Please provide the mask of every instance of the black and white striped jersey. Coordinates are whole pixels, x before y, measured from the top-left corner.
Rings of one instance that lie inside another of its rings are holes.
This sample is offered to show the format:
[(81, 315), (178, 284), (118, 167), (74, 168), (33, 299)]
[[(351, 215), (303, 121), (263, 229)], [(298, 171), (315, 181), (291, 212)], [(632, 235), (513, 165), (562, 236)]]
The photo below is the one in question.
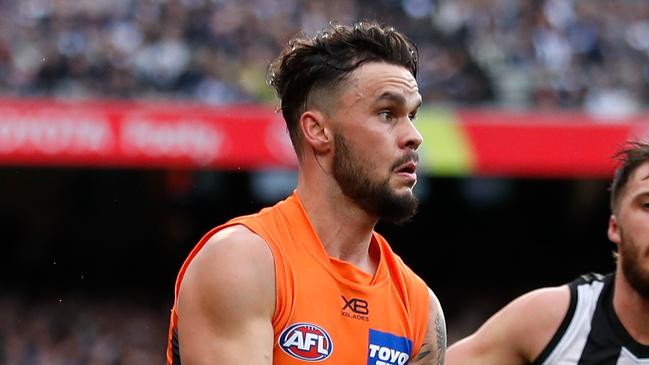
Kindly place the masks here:
[(587, 274), (569, 284), (571, 295), (569, 310), (559, 328), (549, 343), (533, 364), (542, 365), (649, 365), (649, 347), (641, 344), (634, 340), (622, 325), (614, 310), (612, 301), (614, 281), (614, 273), (604, 276), (597, 274)]

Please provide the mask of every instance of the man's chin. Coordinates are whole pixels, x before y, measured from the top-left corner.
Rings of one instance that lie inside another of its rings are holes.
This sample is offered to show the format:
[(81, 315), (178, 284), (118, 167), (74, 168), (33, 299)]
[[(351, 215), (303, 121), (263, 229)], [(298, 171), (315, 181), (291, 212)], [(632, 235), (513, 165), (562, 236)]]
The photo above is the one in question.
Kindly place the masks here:
[(402, 187), (397, 188), (392, 191), (393, 199), (396, 200), (407, 200), (416, 199), (414, 193), (414, 185), (413, 187), (409, 186), (400, 186)]
[(409, 221), (416, 213), (418, 206), (418, 201), (416, 197), (409, 188), (408, 191), (392, 194), (390, 201), (385, 203), (380, 209), (380, 216), (382, 220), (388, 221), (393, 223), (400, 224)]

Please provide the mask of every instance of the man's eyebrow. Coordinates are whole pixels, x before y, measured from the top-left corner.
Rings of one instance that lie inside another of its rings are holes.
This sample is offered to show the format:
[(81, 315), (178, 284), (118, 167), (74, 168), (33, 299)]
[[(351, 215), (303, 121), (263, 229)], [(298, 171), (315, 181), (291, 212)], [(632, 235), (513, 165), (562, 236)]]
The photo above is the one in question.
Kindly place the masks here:
[(386, 100), (401, 104), (405, 104), (406, 101), (404, 96), (401, 94), (396, 93), (388, 91), (381, 93), (377, 98), (376, 101), (379, 101)]
[[(403, 105), (406, 104), (406, 98), (401, 94), (388, 91), (381, 93), (381, 95), (376, 99), (377, 102), (382, 100), (386, 100), (391, 101), (395, 103)], [(422, 104), (422, 100), (420, 99), (415, 107), (415, 109), (420, 107)]]

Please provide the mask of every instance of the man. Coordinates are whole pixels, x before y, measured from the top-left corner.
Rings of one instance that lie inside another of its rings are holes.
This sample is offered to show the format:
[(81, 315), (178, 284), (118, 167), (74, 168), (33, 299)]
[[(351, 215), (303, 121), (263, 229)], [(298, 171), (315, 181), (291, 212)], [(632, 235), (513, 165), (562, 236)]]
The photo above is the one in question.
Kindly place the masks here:
[(417, 149), (423, 139), (412, 123), (422, 100), (416, 83), (417, 53), (415, 45), (399, 32), (376, 24), (360, 23), (352, 27), (332, 25), (312, 38), (297, 37), (271, 66), (271, 81), (281, 100), (281, 108), (299, 162), (298, 181), (294, 193), (285, 200), (256, 214), (237, 218), (210, 231), (199, 243), (181, 268), (176, 285), (176, 299), (171, 319), (167, 363), (175, 365), (232, 364), (303, 364), (310, 361), (328, 364), (442, 364), (446, 345), (445, 322), (439, 302), (431, 290), (393, 252), (385, 240), (373, 230), (379, 218), (400, 223), (415, 214), (417, 202), (412, 190), (416, 182)]
[(649, 143), (631, 142), (628, 147), (617, 154), (621, 161), (612, 183), (610, 203), (612, 213), (608, 225), (608, 237), (617, 247), (615, 272), (604, 276), (594, 274), (586, 275), (567, 285), (558, 287), (537, 289), (514, 300), (489, 319), (476, 333), (452, 345), (448, 352), (447, 363), (451, 365), (469, 364), (473, 365), (558, 364), (602, 365), (613, 364), (623, 365), (649, 364)]

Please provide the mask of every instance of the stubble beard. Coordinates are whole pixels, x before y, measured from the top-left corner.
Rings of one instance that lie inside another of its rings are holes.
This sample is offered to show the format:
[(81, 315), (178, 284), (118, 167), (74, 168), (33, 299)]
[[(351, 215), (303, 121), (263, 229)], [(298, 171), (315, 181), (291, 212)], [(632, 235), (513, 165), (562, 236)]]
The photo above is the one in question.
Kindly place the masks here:
[(623, 232), (621, 232), (622, 240), (619, 252), (620, 256), (619, 257), (620, 262), (618, 264), (622, 264), (622, 272), (626, 280), (629, 284), (640, 296), (646, 300), (649, 300), (649, 269), (642, 266), (642, 261), (643, 255), (641, 255), (640, 248), (631, 240), (626, 239)]
[(369, 214), (374, 215), (383, 220), (399, 224), (407, 221), (413, 217), (417, 210), (418, 204), (417, 198), (411, 193), (397, 194), (390, 188), (390, 175), (380, 182), (372, 178), (371, 166), (364, 159), (353, 152), (345, 139), (340, 133), (336, 133), (334, 137), (335, 151), (333, 159), (333, 169), (332, 173), (343, 193)]

